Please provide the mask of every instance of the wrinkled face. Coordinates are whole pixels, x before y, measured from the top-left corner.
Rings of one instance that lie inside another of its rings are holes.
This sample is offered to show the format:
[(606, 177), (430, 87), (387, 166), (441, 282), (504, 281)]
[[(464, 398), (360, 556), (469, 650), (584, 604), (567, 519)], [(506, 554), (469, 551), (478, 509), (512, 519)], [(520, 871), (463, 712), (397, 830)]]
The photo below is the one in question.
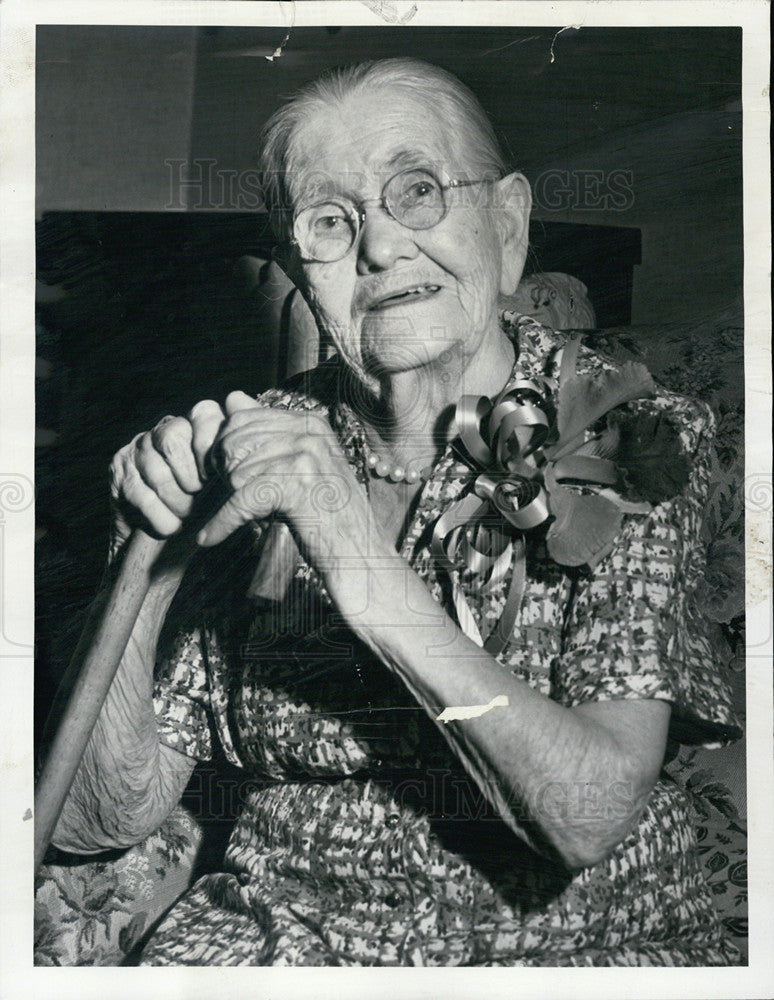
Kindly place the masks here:
[(291, 149), (290, 187), (295, 211), (329, 197), (346, 197), (365, 212), (357, 243), (341, 260), (325, 263), (302, 260), (297, 251), (291, 256), (289, 271), (305, 295), (320, 326), (329, 333), (346, 363), (365, 380), (428, 366), (449, 364), (451, 357), (464, 367), (486, 347), (487, 337), (498, 336), (497, 299), (502, 280), (503, 254), (502, 219), (498, 217), (497, 182), (447, 191), (449, 210), (444, 219), (431, 229), (413, 230), (397, 222), (378, 201), (387, 180), (406, 167), (430, 166), (443, 179), (477, 179), (478, 171), (460, 148), (464, 143), (457, 130), (404, 88), (383, 89), (350, 94), (344, 102), (316, 109), (295, 132)]

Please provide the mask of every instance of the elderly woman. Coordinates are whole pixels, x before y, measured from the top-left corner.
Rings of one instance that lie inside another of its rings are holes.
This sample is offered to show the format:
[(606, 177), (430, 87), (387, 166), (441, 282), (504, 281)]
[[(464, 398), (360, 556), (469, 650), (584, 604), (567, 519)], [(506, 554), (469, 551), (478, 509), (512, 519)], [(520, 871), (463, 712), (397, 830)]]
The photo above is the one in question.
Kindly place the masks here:
[[(573, 429), (572, 385), (592, 384), (598, 401), (620, 375), (610, 365), (570, 346), (533, 321), (498, 312), (498, 298), (517, 289), (527, 250), (530, 192), (523, 175), (507, 172), (486, 118), (470, 91), (439, 68), (409, 60), (385, 60), (335, 72), (302, 89), (266, 126), (262, 149), (263, 186), (279, 237), (279, 258), (339, 353), (319, 368), (255, 400), (242, 392), (196, 405), (187, 418), (169, 416), (117, 453), (112, 474), (122, 539), (133, 516), (169, 541), (56, 831), (56, 846), (83, 854), (136, 843), (160, 825), (179, 800), (197, 761), (209, 759), (216, 739), (230, 761), (255, 777), (229, 842), (221, 874), (206, 875), (175, 905), (143, 950), (144, 964), (367, 965), (703, 965), (732, 963), (700, 873), (681, 791), (660, 774), (672, 740), (707, 743), (733, 737), (736, 725), (709, 649), (689, 620), (691, 582), (701, 565), (697, 536), (711, 427), (705, 409), (659, 390), (624, 393)], [(632, 498), (610, 474), (627, 420), (637, 414), (662, 434), (673, 487)], [(199, 597), (196, 614), (153, 669), (162, 626), (181, 583)], [(589, 475), (583, 462), (559, 468), (559, 450), (607, 462), (607, 477)], [(490, 411), (487, 400), (503, 401), (514, 421)], [(597, 541), (596, 502), (609, 520)], [(598, 431), (607, 408), (618, 416)]]

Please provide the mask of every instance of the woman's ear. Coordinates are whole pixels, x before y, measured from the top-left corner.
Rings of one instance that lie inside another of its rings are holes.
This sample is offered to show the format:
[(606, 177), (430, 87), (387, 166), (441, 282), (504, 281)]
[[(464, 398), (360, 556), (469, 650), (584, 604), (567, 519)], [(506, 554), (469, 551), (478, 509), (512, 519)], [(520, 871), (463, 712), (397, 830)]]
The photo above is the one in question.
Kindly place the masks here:
[(526, 259), (529, 233), (529, 219), (532, 201), (529, 183), (522, 174), (514, 172), (499, 180), (496, 185), (495, 209), (498, 214), (498, 226), (500, 231), (502, 256), (500, 290), (501, 295), (513, 295), (521, 278)]

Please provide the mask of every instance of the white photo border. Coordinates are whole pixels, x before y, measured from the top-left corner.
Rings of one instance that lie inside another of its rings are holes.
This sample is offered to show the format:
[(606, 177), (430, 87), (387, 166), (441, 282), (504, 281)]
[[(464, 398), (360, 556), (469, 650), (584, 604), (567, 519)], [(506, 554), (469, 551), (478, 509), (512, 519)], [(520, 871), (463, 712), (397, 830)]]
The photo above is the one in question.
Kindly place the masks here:
[[(774, 993), (774, 960), (770, 941), (774, 920), (774, 766), (772, 761), (771, 522), (771, 375), (769, 83), (769, 4), (763, 0), (611, 0), (607, 2), (511, 2), (507, 0), (422, 0), (267, 3), (232, 0), (3, 0), (0, 15), (2, 170), (0, 174), (0, 427), (0, 488), (13, 506), (13, 514), (0, 515), (0, 662), (6, 698), (0, 772), (3, 776), (0, 942), (0, 994), (4, 999), (108, 996), (115, 1000), (140, 996), (231, 998), (239, 992), (257, 996), (354, 997), (368, 996), (520, 997), (683, 998), (771, 997)], [(33, 543), (35, 188), (35, 31), (37, 24), (216, 25), (246, 26), (381, 25), (394, 15), (413, 27), (433, 25), (702, 26), (739, 25), (743, 30), (743, 136), (744, 152), (746, 485), (766, 502), (747, 505), (748, 767), (754, 790), (748, 804), (750, 963), (748, 967), (709, 969), (414, 969), (410, 970), (222, 968), (128, 969), (51, 969), (32, 966), (32, 855)]]

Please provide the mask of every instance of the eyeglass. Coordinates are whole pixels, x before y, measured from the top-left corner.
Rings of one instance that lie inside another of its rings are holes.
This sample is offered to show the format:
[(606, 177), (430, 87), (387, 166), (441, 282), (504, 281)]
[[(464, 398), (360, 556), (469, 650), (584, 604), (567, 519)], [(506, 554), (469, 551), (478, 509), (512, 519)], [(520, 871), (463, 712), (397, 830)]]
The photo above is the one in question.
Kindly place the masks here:
[(334, 198), (303, 208), (294, 218), (292, 242), (305, 260), (321, 262), (334, 262), (343, 258), (355, 245), (366, 217), (362, 207), (370, 203), (379, 203), (393, 219), (410, 230), (426, 230), (438, 225), (446, 216), (450, 208), (447, 193), (450, 189), (485, 183), (486, 179), (469, 180), (453, 179), (443, 183), (428, 169), (411, 168), (398, 172), (386, 182), (379, 198), (365, 199), (356, 206), (348, 197)]

